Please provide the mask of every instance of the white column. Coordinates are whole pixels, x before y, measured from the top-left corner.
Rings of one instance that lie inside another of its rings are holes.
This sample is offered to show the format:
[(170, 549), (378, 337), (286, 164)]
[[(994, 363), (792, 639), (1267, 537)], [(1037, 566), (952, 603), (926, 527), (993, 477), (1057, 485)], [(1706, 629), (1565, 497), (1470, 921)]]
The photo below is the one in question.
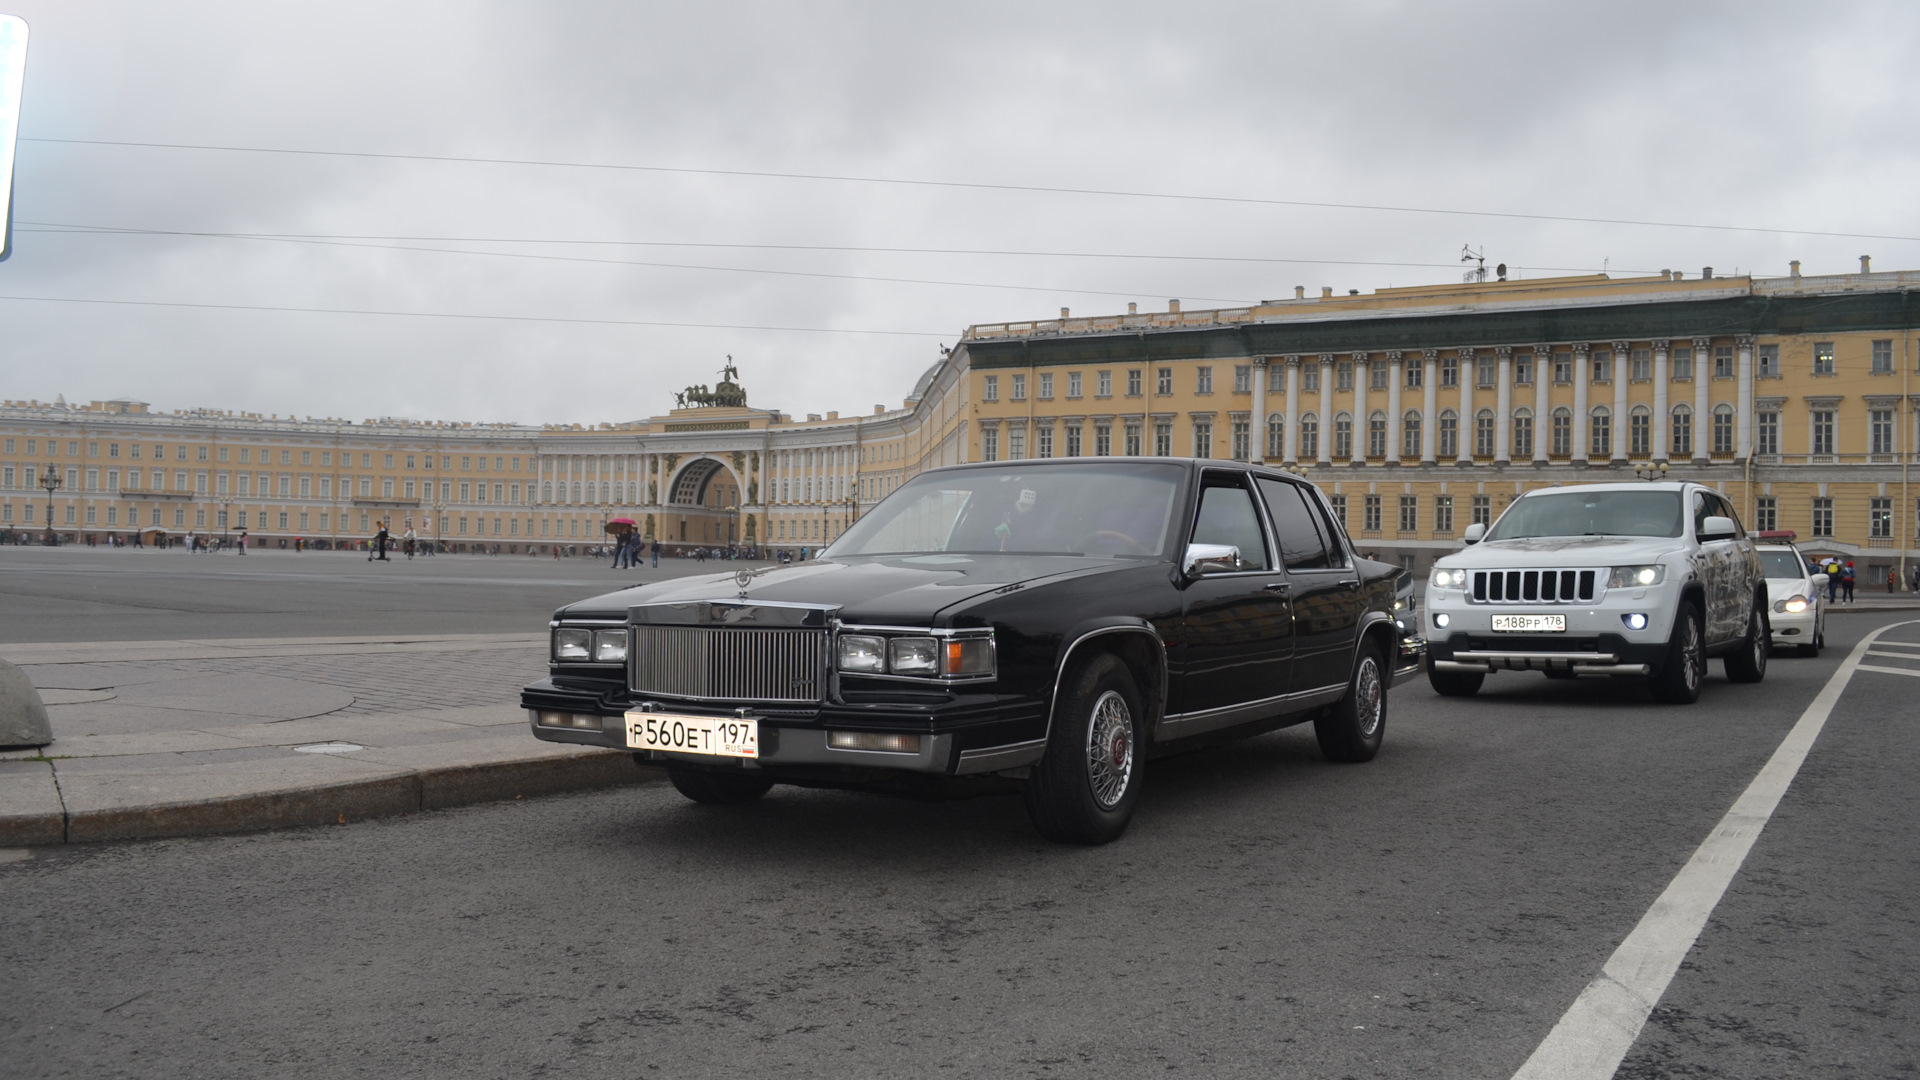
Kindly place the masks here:
[(1320, 386), (1318, 410), (1319, 416), (1319, 427), (1317, 464), (1330, 465), (1332, 457), (1333, 425), (1332, 396), (1335, 373), (1333, 354), (1318, 354), (1320, 369)]
[[(1654, 400), (1653, 409), (1651, 459), (1656, 462), (1667, 461), (1671, 451), (1671, 425), (1669, 391), (1669, 339), (1656, 339), (1652, 341)], [(1696, 350), (1694, 364), (1694, 378), (1699, 380), (1701, 373), (1700, 357)]]
[[(1283, 358), (1286, 366), (1286, 415), (1283, 435), (1284, 447), (1283, 462), (1287, 464), (1298, 463), (1299, 431), (1299, 356), (1289, 355)], [(1151, 436), (1146, 432), (1143, 424), (1143, 439)]]
[(1511, 459), (1509, 418), (1512, 406), (1512, 346), (1500, 346), (1496, 348), (1497, 358), (1496, 425), (1495, 464), (1509, 464)]
[(1737, 358), (1738, 392), (1736, 423), (1736, 453), (1742, 459), (1750, 458), (1752, 451), (1752, 429), (1754, 406), (1754, 396), (1753, 337), (1741, 336), (1736, 339)]
[(1471, 349), (1459, 350), (1458, 408), (1456, 462), (1462, 465), (1471, 465), (1473, 461), (1473, 436), (1474, 428), (1473, 389), (1477, 379), (1477, 360), (1475, 351)]
[(1550, 382), (1553, 362), (1551, 346), (1537, 343), (1534, 347), (1533, 363), (1534, 398), (1533, 439), (1533, 462), (1540, 465), (1548, 464), (1551, 434), (1550, 399)]
[(1388, 413), (1388, 439), (1386, 459), (1387, 464), (1399, 464), (1401, 459), (1402, 389), (1404, 378), (1404, 360), (1402, 351), (1395, 350), (1385, 353), (1389, 364)]
[[(1250, 431), (1249, 461), (1261, 465), (1265, 460), (1267, 428), (1266, 389), (1268, 373), (1268, 357), (1257, 356), (1250, 358), (1252, 377), (1252, 403), (1249, 427)], [(1229, 442), (1231, 434), (1229, 427)]]
[(1436, 463), (1437, 405), (1438, 350), (1426, 348), (1423, 353), (1423, 407), (1421, 464), (1432, 464)]
[(1694, 377), (1694, 397), (1692, 422), (1693, 440), (1693, 461), (1704, 464), (1710, 460), (1711, 445), (1710, 440), (1710, 385), (1712, 378), (1712, 339), (1707, 337), (1692, 338), (1695, 354)]
[(1591, 378), (1590, 349), (1588, 343), (1574, 343), (1573, 348), (1575, 371), (1574, 375), (1573, 442), (1571, 449), (1571, 462), (1582, 465), (1588, 461), (1590, 433), (1588, 410), (1589, 391)]
[(1366, 441), (1369, 430), (1368, 408), (1369, 374), (1369, 354), (1356, 351), (1353, 355), (1354, 371), (1353, 414), (1353, 432), (1350, 463), (1354, 466), (1364, 466), (1366, 462)]
[(1630, 376), (1630, 343), (1622, 341), (1612, 342), (1613, 358), (1611, 375), (1613, 380), (1613, 400), (1611, 426), (1611, 461), (1624, 463), (1627, 459), (1628, 444), (1626, 438), (1628, 419), (1627, 412), (1628, 388)]

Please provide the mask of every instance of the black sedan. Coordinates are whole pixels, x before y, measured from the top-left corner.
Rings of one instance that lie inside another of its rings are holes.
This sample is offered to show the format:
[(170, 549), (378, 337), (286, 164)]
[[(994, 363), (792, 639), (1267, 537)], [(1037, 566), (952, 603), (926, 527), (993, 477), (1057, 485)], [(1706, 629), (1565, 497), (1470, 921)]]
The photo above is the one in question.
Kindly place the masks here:
[(1402, 569), (1358, 557), (1318, 489), (1282, 472), (1218, 460), (1100, 458), (982, 463), (923, 472), (888, 497), (812, 562), (646, 585), (571, 604), (551, 620), (551, 675), (522, 691), (537, 738), (618, 748), (663, 765), (682, 794), (709, 804), (756, 799), (776, 783), (921, 792), (963, 791), (988, 779), (1021, 781), (1035, 827), (1053, 840), (1098, 844), (1119, 837), (1135, 808), (1146, 758), (1312, 720), (1324, 756), (1343, 763), (1371, 760), (1383, 741), (1389, 685), (1420, 665), (1409, 581)]

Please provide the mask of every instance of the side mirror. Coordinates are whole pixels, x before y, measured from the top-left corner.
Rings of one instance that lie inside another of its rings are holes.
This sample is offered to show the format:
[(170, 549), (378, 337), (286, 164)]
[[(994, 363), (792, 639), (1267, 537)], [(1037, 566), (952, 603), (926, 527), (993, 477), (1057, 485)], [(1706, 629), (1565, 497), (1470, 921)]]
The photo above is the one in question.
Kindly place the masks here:
[(1230, 545), (1194, 543), (1187, 546), (1183, 567), (1185, 574), (1190, 577), (1198, 577), (1220, 573), (1241, 570), (1241, 557), (1238, 547)]
[(1816, 573), (1810, 576), (1810, 582), (1815, 589), (1825, 588), (1829, 582), (1829, 576), (1824, 573)]
[(1733, 519), (1724, 516), (1712, 515), (1705, 518), (1698, 531), (1698, 539), (1702, 541), (1730, 539), (1736, 535), (1737, 530)]
[(1469, 525), (1463, 535), (1464, 543), (1468, 545), (1477, 544), (1484, 536), (1488, 528), (1484, 523), (1476, 522)]

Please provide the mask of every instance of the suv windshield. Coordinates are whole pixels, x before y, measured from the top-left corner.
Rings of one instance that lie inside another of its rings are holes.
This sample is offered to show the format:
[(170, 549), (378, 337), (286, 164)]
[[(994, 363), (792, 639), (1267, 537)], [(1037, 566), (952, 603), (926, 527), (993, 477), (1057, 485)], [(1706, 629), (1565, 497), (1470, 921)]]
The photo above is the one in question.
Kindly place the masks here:
[(1798, 579), (1807, 577), (1807, 568), (1795, 551), (1787, 550), (1767, 550), (1763, 549), (1758, 552), (1765, 577), (1773, 579), (1789, 578)]
[(1485, 539), (1500, 540), (1542, 537), (1598, 535), (1665, 537), (1682, 537), (1684, 524), (1679, 492), (1654, 490), (1626, 490), (1582, 491), (1577, 490), (1529, 495), (1517, 501), (1495, 524)]
[(1185, 471), (1177, 466), (1140, 463), (1056, 466), (1014, 461), (1004, 467), (921, 474), (888, 497), (823, 553), (823, 557), (937, 553), (966, 554), (1037, 554), (1160, 557), (1168, 549), (1176, 499)]

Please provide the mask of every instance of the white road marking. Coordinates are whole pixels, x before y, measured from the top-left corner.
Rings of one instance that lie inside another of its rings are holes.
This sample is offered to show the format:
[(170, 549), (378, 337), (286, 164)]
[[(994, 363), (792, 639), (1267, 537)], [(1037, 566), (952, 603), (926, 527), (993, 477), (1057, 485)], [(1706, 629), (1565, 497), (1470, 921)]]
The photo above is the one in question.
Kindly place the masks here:
[(1920, 669), (1897, 668), (1866, 664), (1857, 665), (1857, 670), (1875, 672), (1896, 674), (1920, 677)]
[(1861, 640), (1804, 712), (1762, 769), (1562, 1018), (1514, 1076), (1514, 1080), (1605, 1080), (1613, 1076), (1682, 962), (1797, 773), (1869, 646), (1884, 632), (1920, 622), (1910, 621), (1880, 627)]

